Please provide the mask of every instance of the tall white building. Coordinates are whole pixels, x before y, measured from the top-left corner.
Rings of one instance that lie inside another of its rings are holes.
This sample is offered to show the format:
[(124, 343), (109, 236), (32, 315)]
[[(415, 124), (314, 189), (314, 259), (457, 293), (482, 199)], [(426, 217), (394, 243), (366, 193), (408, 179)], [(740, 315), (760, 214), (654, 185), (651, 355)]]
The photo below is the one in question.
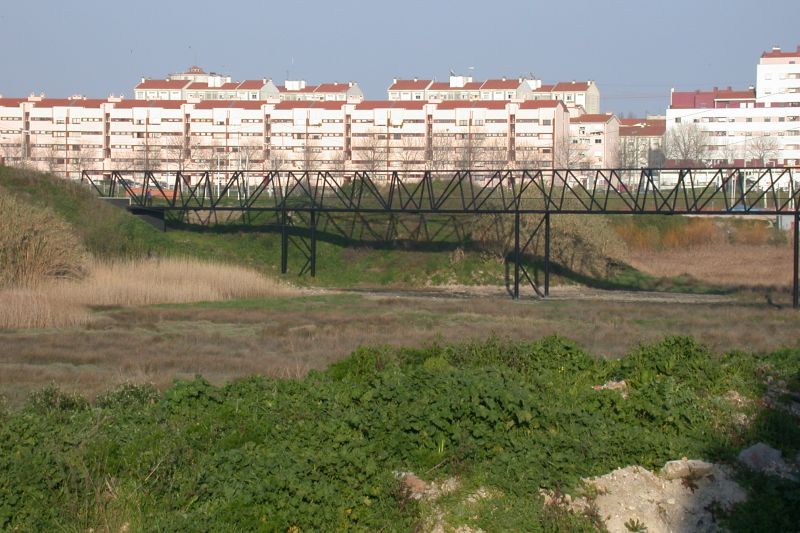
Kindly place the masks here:
[[(696, 144), (701, 144), (703, 148), (698, 154), (700, 162), (713, 165), (787, 166), (800, 164), (800, 46), (797, 51), (783, 52), (777, 48), (763, 53), (757, 67), (757, 87), (740, 90), (728, 88), (688, 92), (672, 90), (666, 115), (667, 139), (689, 133), (694, 126), (702, 132)], [(677, 150), (668, 142), (665, 147), (667, 158), (673, 160), (681, 159)]]

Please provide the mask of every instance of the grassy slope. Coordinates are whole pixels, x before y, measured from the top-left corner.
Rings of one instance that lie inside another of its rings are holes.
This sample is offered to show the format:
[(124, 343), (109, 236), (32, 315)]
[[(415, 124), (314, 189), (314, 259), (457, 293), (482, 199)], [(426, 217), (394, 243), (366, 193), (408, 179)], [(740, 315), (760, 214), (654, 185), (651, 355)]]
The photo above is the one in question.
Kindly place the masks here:
[[(452, 526), (466, 523), (492, 531), (591, 530), (591, 521), (542, 507), (539, 487), (580, 492), (580, 477), (598, 475), (631, 463), (654, 469), (682, 455), (722, 461), (731, 460), (737, 450), (760, 440), (775, 446), (791, 457), (800, 449), (800, 432), (790, 415), (750, 402), (743, 409), (754, 421), (744, 428), (736, 423), (736, 408), (723, 399), (729, 389), (753, 400), (763, 394), (766, 375), (787, 380), (797, 390), (800, 367), (796, 350), (760, 355), (737, 353), (719, 356), (688, 339), (673, 338), (635, 350), (625, 359), (609, 361), (595, 358), (559, 337), (532, 343), (509, 344), (495, 340), (477, 344), (433, 346), (422, 350), (362, 349), (323, 373), (314, 373), (301, 380), (248, 379), (217, 388), (200, 379), (178, 382), (162, 394), (145, 387), (127, 387), (99, 398), (94, 405), (51, 389), (39, 392), (22, 412), (0, 418), (0, 528), (27, 530), (69, 529), (233, 531), (255, 530), (304, 531), (337, 529), (407, 531), (437, 512), (428, 505), (405, 499), (392, 472), (412, 470), (426, 480), (459, 476), (462, 488), (439, 505)], [(728, 517), (733, 530), (788, 530), (800, 521), (799, 485), (767, 477), (741, 475), (740, 481), (753, 489), (751, 500)], [(592, 389), (593, 385), (622, 377), (630, 384), (627, 400), (614, 391)], [(480, 486), (497, 495), (469, 507), (463, 501)]]
[[(99, 200), (85, 188), (38, 173), (0, 167), (0, 186), (13, 193), (21, 195), (35, 205), (47, 205), (73, 225), (88, 249), (98, 257), (157, 255), (187, 255), (241, 264), (274, 274), (279, 273), (280, 257), (280, 236), (276, 233), (254, 231), (250, 228), (223, 227), (213, 231), (191, 228), (161, 233), (126, 213)], [(418, 250), (410, 250), (402, 246), (379, 248), (355, 246), (340, 239), (321, 236), (318, 242), (317, 259), (317, 275), (312, 284), (327, 286), (390, 285), (402, 286), (455, 283), (466, 284), (501, 284), (505, 282), (506, 271), (503, 262), (493, 255), (474, 250), (466, 242), (455, 252), (458, 243), (422, 244)], [(641, 290), (667, 290), (709, 292), (715, 289), (684, 278), (656, 278), (629, 268), (623, 268), (607, 279), (590, 278), (554, 265), (554, 283), (561, 281), (582, 283), (603, 288)], [(302, 285), (313, 282), (308, 276), (297, 277), (305, 263), (305, 257), (299, 248), (301, 239), (297, 238), (289, 248), (289, 276)], [(541, 263), (531, 262), (527, 268), (541, 280)]]

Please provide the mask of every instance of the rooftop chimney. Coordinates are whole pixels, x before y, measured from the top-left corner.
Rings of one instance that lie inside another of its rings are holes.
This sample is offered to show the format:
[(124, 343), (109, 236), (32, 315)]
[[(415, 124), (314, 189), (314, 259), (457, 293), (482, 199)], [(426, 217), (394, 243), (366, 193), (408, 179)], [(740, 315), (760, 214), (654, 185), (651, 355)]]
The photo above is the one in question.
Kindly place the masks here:
[(777, 46), (773, 46), (772, 49), (773, 52), (780, 52), (781, 50), (781, 48)]

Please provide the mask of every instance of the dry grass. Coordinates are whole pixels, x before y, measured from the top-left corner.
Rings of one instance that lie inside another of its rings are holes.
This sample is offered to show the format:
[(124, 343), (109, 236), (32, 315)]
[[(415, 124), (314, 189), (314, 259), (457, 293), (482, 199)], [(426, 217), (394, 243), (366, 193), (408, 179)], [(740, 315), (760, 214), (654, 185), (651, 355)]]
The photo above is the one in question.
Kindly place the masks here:
[[(18, 405), (29, 392), (53, 382), (66, 389), (91, 396), (125, 381), (153, 383), (162, 388), (175, 379), (201, 374), (216, 384), (255, 374), (283, 377), (298, 377), (310, 369), (323, 369), (361, 345), (421, 346), (433, 342), (459, 342), (496, 335), (517, 340), (531, 340), (555, 333), (567, 336), (598, 355), (621, 356), (639, 343), (657, 340), (666, 335), (691, 335), (716, 350), (772, 350), (782, 346), (798, 346), (799, 314), (789, 309), (772, 309), (762, 300), (707, 303), (699, 296), (690, 303), (655, 301), (620, 301), (616, 298), (636, 299), (636, 293), (607, 295), (599, 300), (594, 293), (583, 295), (555, 287), (552, 300), (512, 302), (500, 287), (481, 296), (454, 298), (383, 294), (366, 295), (336, 294), (268, 299), (245, 306), (227, 308), (214, 305), (136, 308), (105, 311), (85, 326), (45, 331), (23, 331), (0, 333), (0, 392)], [(775, 300), (787, 305), (787, 294), (780, 293)]]
[(30, 205), (0, 188), (0, 286), (30, 286), (54, 278), (80, 278), (84, 273), (86, 255), (82, 244), (66, 222), (47, 209)]
[(655, 251), (649, 250), (638, 250), (630, 252), (628, 261), (634, 268), (659, 277), (672, 277), (686, 274), (700, 281), (720, 286), (760, 288), (768, 287), (774, 288), (791, 286), (792, 267), (792, 246), (730, 244), (723, 242), (690, 248)]
[(292, 294), (293, 289), (243, 267), (178, 258), (179, 259), (134, 260), (110, 262), (96, 262), (90, 265), (88, 276), (80, 281), (60, 280), (37, 284), (31, 287), (0, 290), (0, 329), (64, 327), (84, 324), (92, 320), (91, 307), (110, 306), (134, 306), (165, 303), (182, 303)]

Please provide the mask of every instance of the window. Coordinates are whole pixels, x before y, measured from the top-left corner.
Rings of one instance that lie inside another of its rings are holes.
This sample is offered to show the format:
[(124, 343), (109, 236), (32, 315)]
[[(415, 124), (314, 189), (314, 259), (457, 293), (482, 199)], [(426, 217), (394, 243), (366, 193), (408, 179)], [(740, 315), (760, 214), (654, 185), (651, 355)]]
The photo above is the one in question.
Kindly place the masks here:
[(458, 123), (459, 126), (468, 126), (468, 120), (459, 120)]
[(595, 144), (600, 144), (602, 143), (602, 139), (598, 138), (594, 140)]
[(552, 125), (552, 120), (550, 119), (544, 119), (540, 122), (542, 122), (542, 125), (547, 126)]

